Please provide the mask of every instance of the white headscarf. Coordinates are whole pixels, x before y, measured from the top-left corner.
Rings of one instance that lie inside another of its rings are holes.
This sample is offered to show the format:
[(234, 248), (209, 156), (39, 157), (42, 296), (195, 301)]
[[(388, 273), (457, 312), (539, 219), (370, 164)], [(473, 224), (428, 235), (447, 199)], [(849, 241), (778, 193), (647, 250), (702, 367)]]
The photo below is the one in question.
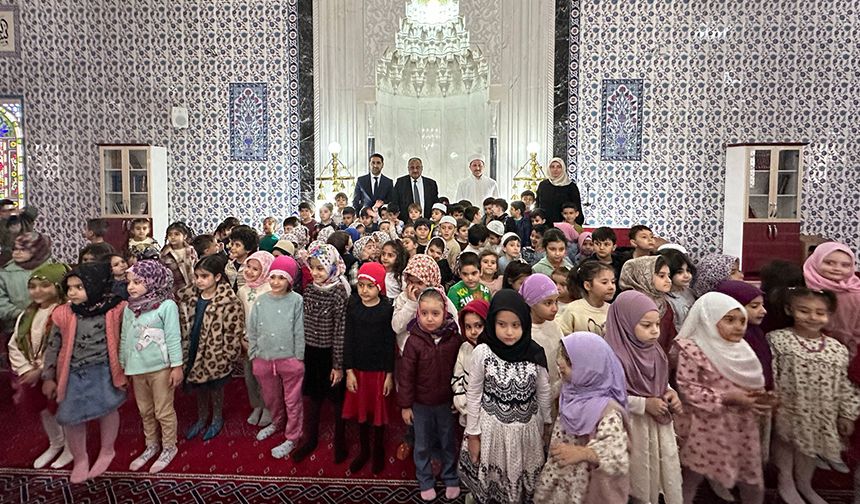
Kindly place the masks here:
[(730, 342), (721, 337), (716, 324), (730, 311), (739, 308), (746, 318), (746, 310), (738, 301), (722, 293), (709, 292), (700, 297), (693, 305), (677, 337), (679, 339), (689, 339), (695, 342), (721, 375), (738, 386), (747, 389), (762, 389), (765, 384), (762, 366), (754, 351), (746, 341)]
[[(547, 167), (547, 177), (553, 186), (561, 187), (562, 186), (566, 186), (570, 184), (571, 180), (568, 175), (565, 162), (561, 158), (553, 157)], [(560, 176), (556, 178), (552, 178), (550, 174), (551, 173), (549, 167), (553, 162), (559, 162), (562, 167), (562, 171)]]

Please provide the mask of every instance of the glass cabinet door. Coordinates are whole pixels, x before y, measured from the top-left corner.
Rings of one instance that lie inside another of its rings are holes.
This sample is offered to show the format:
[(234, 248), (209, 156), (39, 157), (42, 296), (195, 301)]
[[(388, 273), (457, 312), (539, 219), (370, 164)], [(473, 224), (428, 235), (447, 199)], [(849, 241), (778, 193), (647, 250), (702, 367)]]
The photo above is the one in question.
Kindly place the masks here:
[(103, 153), (104, 181), (104, 208), (103, 210), (105, 215), (121, 215), (127, 213), (125, 206), (123, 189), (124, 185), (122, 161), (122, 150), (118, 149), (104, 149)]
[(775, 217), (782, 219), (794, 219), (798, 218), (798, 199), (800, 179), (800, 150), (795, 149), (779, 151), (778, 163), (776, 173), (775, 202)]
[(748, 193), (748, 219), (765, 219), (769, 218), (771, 209), (770, 200), (771, 163), (772, 153), (769, 149), (754, 149), (750, 151), (749, 168)]
[(149, 189), (148, 182), (148, 149), (142, 148), (128, 150), (129, 176), (130, 213), (134, 215), (146, 215), (149, 213), (148, 204), (149, 197), (148, 193)]

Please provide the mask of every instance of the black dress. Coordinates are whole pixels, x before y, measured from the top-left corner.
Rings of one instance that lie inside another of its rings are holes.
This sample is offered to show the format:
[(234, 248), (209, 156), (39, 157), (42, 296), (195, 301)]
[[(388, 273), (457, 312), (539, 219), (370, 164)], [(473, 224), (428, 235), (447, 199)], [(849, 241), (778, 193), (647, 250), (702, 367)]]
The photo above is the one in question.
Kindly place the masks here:
[(536, 207), (543, 209), (546, 214), (547, 222), (551, 225), (557, 222), (563, 221), (562, 217), (561, 208), (564, 203), (571, 202), (575, 204), (580, 210), (580, 214), (576, 221), (580, 225), (584, 223), (584, 213), (582, 209), (580, 193), (576, 183), (572, 182), (565, 186), (554, 186), (547, 178), (539, 184), (536, 195)]

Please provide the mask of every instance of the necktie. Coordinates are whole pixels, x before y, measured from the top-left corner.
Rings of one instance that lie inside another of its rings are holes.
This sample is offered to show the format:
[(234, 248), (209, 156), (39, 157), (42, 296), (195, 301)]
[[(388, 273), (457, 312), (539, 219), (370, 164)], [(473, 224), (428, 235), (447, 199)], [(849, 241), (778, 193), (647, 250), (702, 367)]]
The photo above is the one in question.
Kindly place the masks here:
[(374, 181), (372, 191), (372, 197), (376, 199), (378, 185), (378, 181), (379, 177), (377, 175), (375, 178), (374, 176)]
[(413, 202), (421, 206), (421, 204), (419, 192), (417, 184), (417, 180), (413, 179)]

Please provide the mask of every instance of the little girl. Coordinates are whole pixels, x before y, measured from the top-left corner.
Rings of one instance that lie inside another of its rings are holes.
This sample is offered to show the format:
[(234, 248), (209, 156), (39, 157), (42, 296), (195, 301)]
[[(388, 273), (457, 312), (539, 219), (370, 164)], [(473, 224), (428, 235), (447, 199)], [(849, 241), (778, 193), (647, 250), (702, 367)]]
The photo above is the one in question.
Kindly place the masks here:
[(556, 285), (559, 295), (558, 304), (558, 311), (561, 312), (572, 302), (576, 299), (571, 291), (568, 290), (567, 286), (568, 278), (571, 271), (564, 267), (562, 267), (553, 271), (551, 278)]
[(336, 464), (343, 462), (348, 454), (345, 442), (342, 412), (344, 392), (343, 379), (343, 350), (347, 302), (351, 289), (345, 277), (345, 264), (333, 245), (317, 243), (308, 250), (307, 257), (304, 261), (308, 265), (313, 282), (306, 287), (303, 295), (305, 326), (305, 368), (303, 393), (310, 398), (304, 442), (293, 454), (293, 460), (297, 463), (303, 460), (317, 448), (322, 403), (327, 398), (333, 403), (335, 412), (334, 460)]
[(584, 260), (592, 256), (594, 252), (594, 245), (591, 231), (585, 231), (581, 233), (580, 232), (577, 240), (578, 248), (578, 252), (573, 260), (573, 264), (578, 264)]
[[(245, 330), (245, 315), (241, 302), (227, 281), (225, 270), (228, 258), (220, 253), (201, 258), (194, 267), (194, 283), (180, 290), (178, 294), (180, 319), (183, 341), (184, 368), (185, 386), (196, 394), (198, 419), (186, 433), (186, 439), (191, 440), (205, 430), (203, 437), (204, 441), (214, 438), (221, 430), (224, 424), (222, 415), (225, 384), (229, 381), (233, 365), (241, 353), (241, 345)], [(211, 422), (207, 426), (211, 408)]]
[(474, 349), (467, 387), (467, 424), (463, 446), (460, 457), (460, 469), (464, 482), (479, 502), (528, 502), (532, 500), (540, 471), (544, 463), (544, 433), (551, 423), (550, 410), (550, 387), (544, 350), (532, 340), (530, 308), (518, 293), (503, 288), (491, 301), (484, 340)]
[(403, 235), (400, 240), (407, 254), (410, 258), (418, 254), (418, 246), (416, 238), (413, 236)]
[(838, 301), (836, 310), (832, 315), (826, 328), (831, 336), (848, 347), (851, 358), (857, 354), (860, 343), (860, 281), (855, 272), (857, 267), (854, 254), (848, 246), (835, 242), (828, 242), (818, 246), (805, 262), (803, 268), (806, 284), (811, 289), (826, 289), (835, 293)]
[(13, 398), (16, 409), (38, 414), (43, 428), (49, 439), (49, 448), (34, 461), (33, 468), (40, 469), (59, 456), (50, 466), (58, 470), (72, 461), (72, 455), (68, 448), (63, 431), (56, 419), (57, 405), (55, 401), (48, 401), (41, 392), (42, 384), (43, 358), (53, 325), (51, 317), (53, 311), (64, 299), (61, 283), (64, 276), (69, 270), (68, 265), (48, 263), (37, 268), (31, 273), (28, 285), (28, 291), (32, 302), (18, 318), (13, 335), (8, 344), (10, 366), (17, 379), (13, 384), (16, 392)]
[(727, 279), (738, 280), (743, 280), (744, 276), (739, 267), (739, 259), (733, 256), (722, 254), (710, 254), (705, 256), (699, 261), (697, 274), (694, 279), (693, 288), (697, 297), (700, 297), (706, 293), (710, 292), (722, 281)]
[(563, 334), (569, 334), (573, 332), (590, 332), (600, 335), (604, 334), (607, 315), (611, 301), (615, 295), (616, 289), (614, 269), (611, 265), (597, 261), (587, 261), (578, 265), (568, 277), (568, 291), (578, 293), (581, 298), (569, 304), (555, 320)]
[(746, 326), (746, 315), (742, 304), (723, 294), (709, 291), (695, 302), (675, 343), (678, 359), (677, 381), (684, 408), (683, 414), (677, 415), (677, 430), (682, 443), (680, 452), (683, 480), (682, 492), (685, 504), (692, 503), (698, 487), (706, 476), (728, 489), (738, 485), (742, 502), (762, 503), (764, 490), (758, 415), (769, 413), (773, 401), (765, 392), (762, 368), (757, 356), (743, 338)]
[[(561, 343), (561, 339), (564, 335), (557, 325), (554, 320), (558, 311), (557, 302), (559, 295), (555, 284), (548, 276), (541, 274), (536, 274), (527, 278), (518, 291), (530, 308), (530, 314), (532, 323), (531, 330), (532, 340), (544, 349), (547, 364), (556, 361)], [(561, 385), (558, 366), (549, 366), (548, 374), (551, 391), (553, 421), (557, 412), (557, 401)]]
[(674, 313), (667, 300), (672, 284), (669, 267), (662, 256), (645, 256), (629, 260), (623, 265), (620, 277), (620, 286), (624, 289), (633, 289), (645, 294), (653, 300), (658, 307), (660, 317), (660, 337), (659, 342), (662, 349), (668, 354), (677, 333), (674, 323)]
[(31, 301), (28, 292), (28, 284), (30, 276), (35, 269), (48, 261), (51, 254), (51, 241), (47, 236), (36, 232), (28, 232), (17, 236), (12, 254), (12, 260), (0, 269), (0, 333), (1, 337), (7, 337), (12, 331), (19, 316), (29, 305)]
[[(132, 381), (135, 399), (141, 416), (145, 438), (146, 448), (130, 465), (129, 470), (137, 471), (162, 450), (148, 472), (157, 474), (170, 463), (177, 453), (177, 419), (174, 407), (174, 390), (183, 380), (181, 338), (178, 310), (173, 298), (173, 276), (171, 271), (157, 260), (143, 260), (135, 263), (129, 271), (129, 300), (123, 316), (120, 350), (120, 363), (125, 373)], [(158, 433), (159, 427), (161, 432), (160, 443)]]
[(489, 307), (489, 303), (482, 299), (478, 299), (467, 303), (458, 315), (461, 332), (465, 340), (461, 343), (457, 358), (451, 383), (454, 396), (453, 400), (454, 406), (459, 413), (459, 420), (462, 427), (466, 426), (467, 409), (466, 392), (466, 386), (468, 382), (468, 368), (471, 363), (471, 356), (479, 338), (484, 332)]
[(523, 261), (514, 261), (508, 265), (503, 276), (502, 288), (518, 291), (521, 286), (523, 281), (529, 276), (533, 274), (532, 267), (527, 263)]
[(714, 291), (730, 296), (743, 305), (748, 316), (747, 327), (744, 338), (756, 354), (762, 366), (766, 390), (774, 390), (772, 363), (773, 358), (770, 346), (761, 326), (767, 312), (764, 303), (764, 293), (758, 288), (746, 282), (737, 280), (724, 280), (715, 287)]
[[(119, 428), (118, 408), (126, 399), (127, 380), (120, 366), (119, 357), (120, 333), (125, 302), (111, 293), (111, 275), (109, 263), (95, 262), (80, 265), (65, 276), (63, 286), (70, 303), (58, 306), (51, 315), (53, 323), (42, 373), (44, 395), (58, 403), (56, 419), (58, 424), (64, 427), (67, 442), (74, 459), (70, 482), (79, 483), (98, 476), (105, 472), (115, 456), (114, 444)], [(87, 421), (99, 419), (101, 435), (101, 445), (98, 457), (90, 468), (86, 445)]]
[(360, 266), (368, 262), (373, 261), (374, 248), (376, 245), (376, 239), (371, 235), (366, 235), (353, 243), (353, 254), (356, 260), (349, 271), (347, 271), (349, 280), (351, 287), (355, 287), (357, 280), (358, 270)]
[(384, 466), (384, 447), (385, 427), (389, 422), (389, 396), (394, 389), (393, 373), (394, 369), (395, 335), (391, 325), (393, 307), (386, 297), (386, 272), (382, 265), (371, 262), (361, 266), (358, 276), (358, 290), (350, 298), (347, 310), (346, 329), (344, 340), (344, 367), (346, 371), (346, 394), (343, 411), (343, 418), (356, 420), (360, 426), (360, 452), (350, 465), (350, 472), (354, 474), (361, 470), (371, 457), (370, 440), (371, 424), (374, 434), (372, 472), (379, 475)]
[(793, 327), (771, 332), (767, 336), (773, 351), (773, 368), (775, 384), (780, 394), (780, 405), (775, 414), (774, 460), (779, 470), (779, 495), (788, 504), (801, 504), (805, 501), (815, 504), (826, 503), (812, 488), (811, 481), (817, 464), (827, 464), (841, 472), (849, 472), (840, 454), (845, 449), (844, 440), (852, 434), (855, 420), (860, 412), (860, 391), (848, 378), (849, 355), (845, 346), (823, 332), (837, 306), (836, 294), (828, 291), (793, 288), (789, 293), (787, 310), (794, 320)]
[(113, 281), (112, 292), (126, 301), (128, 298), (128, 293), (127, 289), (128, 283), (127, 272), (129, 267), (129, 263), (121, 254), (113, 254), (109, 256)]
[[(243, 272), (245, 283), (238, 290), (237, 294), (243, 305), (246, 318), (246, 330), (249, 329), (248, 322), (254, 302), (263, 294), (271, 290), (268, 280), (270, 267), (275, 258), (272, 254), (266, 251), (257, 251), (248, 256), (244, 263)], [(248, 398), (252, 411), (247, 420), (250, 425), (261, 426), (265, 427), (271, 423), (271, 414), (265, 407), (265, 403), (261, 395), (260, 386), (254, 375), (246, 339), (242, 339), (243, 351), (246, 355), (244, 362), (244, 377)], [(296, 279), (294, 274), (290, 281), (291, 286)]]
[(391, 240), (383, 244), (380, 260), (386, 271), (385, 278), (385, 285), (384, 294), (392, 303), (402, 290), (402, 276), (408, 260), (406, 252), (401, 243), (397, 241)]
[(480, 253), (480, 261), (481, 265), (480, 272), (480, 282), (487, 287), (492, 295), (501, 290), (502, 278), (498, 270), (498, 262), (499, 256), (494, 250), (486, 249)]
[(558, 420), (553, 428), (549, 459), (541, 472), (535, 495), (535, 503), (626, 503), (628, 498), (629, 478), (628, 440), (626, 430), (626, 399), (624, 373), (613, 351), (598, 334), (578, 332), (564, 337), (556, 362), (562, 375), (562, 385)]
[(161, 249), (161, 261), (172, 271), (174, 282), (174, 293), (183, 288), (192, 285), (194, 278), (194, 265), (198, 258), (195, 250), (190, 244), (190, 230), (184, 222), (173, 222), (167, 229), (165, 246)]
[(454, 276), (448, 258), (448, 246), (444, 239), (440, 237), (433, 237), (428, 243), (426, 253), (434, 259), (439, 267), (443, 289), (448, 288), (454, 283)]
[[(418, 308), (417, 300), (421, 292), (430, 287), (441, 288), (441, 277), (437, 263), (430, 256), (423, 254), (415, 254), (408, 262), (403, 274), (404, 288), (400, 295), (395, 299), (393, 315), (391, 324), (396, 336), (397, 346), (401, 355), (409, 336), (408, 323), (414, 318)], [(453, 302), (448, 302), (447, 309), (452, 313), (458, 313)]]
[(679, 331), (696, 298), (695, 294), (690, 285), (697, 271), (695, 266), (688, 256), (679, 250), (666, 248), (660, 252), (669, 268), (672, 285), (667, 301), (672, 308), (674, 315), (675, 330)]
[(454, 420), (451, 413), (453, 393), (450, 386), (459, 347), (458, 328), (446, 301), (447, 297), (439, 288), (427, 288), (419, 294), (417, 316), (407, 325), (410, 336), (406, 342), (398, 369), (398, 381), (397, 401), (402, 410), (403, 423), (414, 426), (415, 444), (413, 455), (422, 501), (431, 501), (436, 498), (435, 481), (431, 467), (431, 455), (441, 456), (441, 477), (446, 487), (445, 497), (450, 500), (459, 497), (460, 491), (457, 463)]
[(507, 232), (502, 237), (500, 243), (502, 253), (499, 257), (498, 264), (498, 269), (500, 274), (504, 274), (507, 265), (520, 259), (521, 247), (520, 238), (518, 234), (514, 232)]
[(271, 456), (277, 459), (285, 458), (291, 451), (301, 436), (303, 415), (302, 386), (304, 372), (305, 338), (302, 296), (291, 290), (298, 271), (298, 265), (294, 259), (288, 256), (281, 256), (274, 260), (267, 269), (267, 276), (271, 290), (260, 295), (253, 304), (248, 318), (247, 331), (248, 354), (267, 409), (272, 415), (271, 423), (257, 433), (257, 440), (265, 440), (283, 427), (286, 441), (271, 449)]
[(662, 492), (665, 504), (680, 504), (682, 500), (682, 477), (675, 431), (671, 415), (683, 412), (677, 393), (669, 387), (669, 368), (667, 356), (657, 344), (659, 337), (659, 311), (654, 301), (644, 294), (636, 291), (625, 291), (619, 295), (609, 308), (606, 326), (605, 339), (618, 357), (623, 367), (628, 397), (628, 410), (630, 414), (628, 421), (631, 442), (630, 463), (630, 495), (635, 503), (658, 503)]

